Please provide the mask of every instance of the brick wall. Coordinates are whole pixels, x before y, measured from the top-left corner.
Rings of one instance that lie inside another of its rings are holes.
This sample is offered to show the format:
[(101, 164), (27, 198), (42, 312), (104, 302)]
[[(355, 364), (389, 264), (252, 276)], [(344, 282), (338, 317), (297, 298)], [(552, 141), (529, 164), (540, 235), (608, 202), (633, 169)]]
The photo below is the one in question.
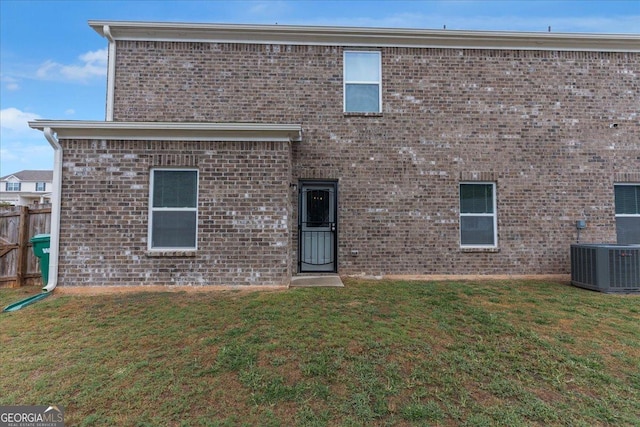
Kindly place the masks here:
[[(287, 284), (290, 276), (289, 243), (291, 150), (288, 143), (266, 142), (195, 142), (62, 140), (64, 152), (61, 217), (60, 282), (63, 286), (86, 285), (194, 285)], [(147, 251), (150, 168), (155, 167), (186, 167), (199, 169), (198, 234), (198, 252), (159, 253)]]
[[(587, 219), (587, 229), (582, 231), (582, 241), (615, 242), (613, 183), (621, 177), (636, 182), (640, 180), (639, 118), (640, 96), (640, 54), (620, 53), (396, 48), (382, 48), (383, 114), (365, 115), (342, 113), (342, 47), (160, 42), (117, 42), (114, 120), (160, 121), (301, 123), (304, 141), (292, 147), (293, 181), (306, 178), (339, 179), (339, 273), (508, 273), (519, 274), (569, 272), (568, 245), (576, 239), (575, 220)], [(498, 251), (462, 250), (459, 244), (459, 182), (476, 180), (496, 182), (498, 222)], [(297, 251), (297, 197), (292, 197), (291, 268), (295, 271)]]

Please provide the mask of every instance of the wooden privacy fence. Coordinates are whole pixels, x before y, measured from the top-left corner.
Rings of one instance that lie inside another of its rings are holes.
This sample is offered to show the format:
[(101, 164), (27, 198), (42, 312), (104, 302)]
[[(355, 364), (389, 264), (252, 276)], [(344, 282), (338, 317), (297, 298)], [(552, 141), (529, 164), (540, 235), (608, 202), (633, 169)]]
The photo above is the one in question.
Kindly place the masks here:
[(20, 206), (5, 208), (0, 208), (0, 287), (19, 287), (27, 285), (42, 285), (39, 259), (34, 255), (30, 240), (34, 235), (50, 233), (51, 213), (51, 205), (41, 205), (37, 207)]

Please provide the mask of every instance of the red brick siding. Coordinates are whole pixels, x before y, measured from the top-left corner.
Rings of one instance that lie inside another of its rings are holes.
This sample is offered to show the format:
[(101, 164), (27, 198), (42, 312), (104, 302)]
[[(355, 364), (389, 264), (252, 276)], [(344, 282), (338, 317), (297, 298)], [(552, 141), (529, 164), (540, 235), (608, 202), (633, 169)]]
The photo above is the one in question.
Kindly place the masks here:
[[(287, 284), (290, 276), (289, 232), (290, 214), (290, 143), (262, 142), (151, 142), (63, 140), (64, 155), (61, 215), (60, 280), (63, 286), (84, 285), (138, 285), (143, 284), (188, 285)], [(199, 169), (198, 234), (198, 249), (194, 256), (184, 253), (162, 256), (147, 252), (150, 169), (154, 167), (191, 167)]]
[[(382, 48), (383, 114), (370, 116), (346, 115), (342, 112), (342, 47), (149, 42), (118, 42), (115, 90), (115, 120), (302, 123), (303, 141), (293, 146), (293, 180), (312, 178), (339, 179), (339, 273), (568, 273), (568, 245), (576, 239), (575, 220), (587, 219), (587, 229), (582, 231), (582, 241), (615, 242), (613, 187), (615, 177), (640, 171), (640, 126), (637, 113), (640, 106), (640, 55), (627, 53)], [(464, 251), (459, 248), (458, 183), (475, 179), (496, 181), (499, 252)], [(292, 268), (296, 265), (297, 198), (293, 197)], [(351, 257), (350, 250), (359, 250), (359, 256)]]

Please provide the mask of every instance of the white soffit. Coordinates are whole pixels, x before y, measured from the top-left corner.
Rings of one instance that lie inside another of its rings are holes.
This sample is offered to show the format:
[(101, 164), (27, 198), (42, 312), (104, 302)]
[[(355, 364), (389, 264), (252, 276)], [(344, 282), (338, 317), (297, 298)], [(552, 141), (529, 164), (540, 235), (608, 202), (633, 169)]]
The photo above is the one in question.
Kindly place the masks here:
[(96, 32), (105, 37), (109, 36), (116, 40), (207, 42), (236, 43), (348, 46), (359, 47), (402, 47), (437, 48), (494, 49), (634, 52), (640, 52), (640, 34), (605, 34), (481, 31), (439, 30), (313, 26), (211, 24), (193, 23), (102, 21), (92, 21), (88, 23)]
[(226, 123), (195, 123), (173, 122), (116, 122), (94, 121), (59, 121), (38, 120), (28, 122), (31, 128), (43, 131), (48, 127), (56, 133), (58, 139), (92, 139), (125, 140), (164, 141), (170, 140), (187, 141), (292, 141), (301, 141), (302, 135), (301, 125), (295, 124)]

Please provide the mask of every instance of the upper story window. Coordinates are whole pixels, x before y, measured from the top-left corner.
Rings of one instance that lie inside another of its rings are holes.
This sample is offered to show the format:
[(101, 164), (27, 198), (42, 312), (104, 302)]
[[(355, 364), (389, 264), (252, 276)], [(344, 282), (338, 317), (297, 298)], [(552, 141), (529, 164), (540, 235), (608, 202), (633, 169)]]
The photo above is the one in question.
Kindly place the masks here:
[(493, 248), (497, 247), (497, 223), (496, 208), (495, 183), (473, 183), (460, 183), (460, 235), (462, 247), (478, 247)]
[(11, 182), (7, 182), (6, 185), (6, 191), (20, 191), (21, 189), (21, 183)]
[(36, 190), (37, 192), (46, 191), (46, 183), (44, 182), (36, 182)]
[(153, 169), (151, 173), (149, 240), (149, 249), (188, 250), (196, 249), (197, 235), (198, 170)]
[(366, 112), (381, 113), (382, 92), (381, 65), (381, 53), (369, 51), (344, 51), (344, 111), (349, 112), (368, 113)]
[(620, 244), (640, 244), (640, 184), (616, 184), (614, 188), (615, 192), (615, 212), (616, 222), (617, 242)]

